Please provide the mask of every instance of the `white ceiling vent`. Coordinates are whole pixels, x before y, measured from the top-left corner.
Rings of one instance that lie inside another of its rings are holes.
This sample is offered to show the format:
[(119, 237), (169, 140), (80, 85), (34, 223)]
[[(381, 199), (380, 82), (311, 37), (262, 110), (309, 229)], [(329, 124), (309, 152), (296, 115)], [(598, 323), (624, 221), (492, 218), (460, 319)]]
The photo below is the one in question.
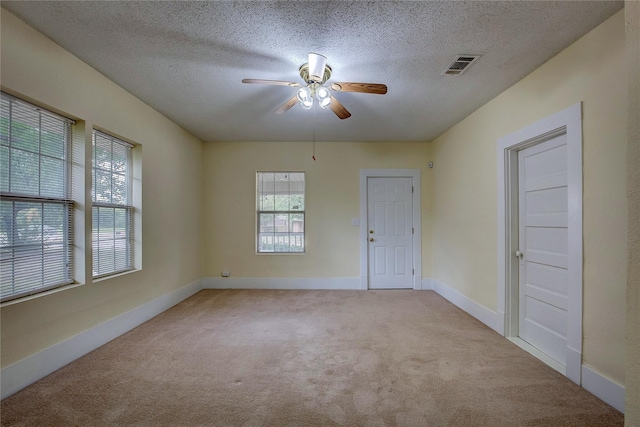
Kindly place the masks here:
[(481, 55), (458, 55), (441, 74), (444, 75), (460, 75), (464, 73)]

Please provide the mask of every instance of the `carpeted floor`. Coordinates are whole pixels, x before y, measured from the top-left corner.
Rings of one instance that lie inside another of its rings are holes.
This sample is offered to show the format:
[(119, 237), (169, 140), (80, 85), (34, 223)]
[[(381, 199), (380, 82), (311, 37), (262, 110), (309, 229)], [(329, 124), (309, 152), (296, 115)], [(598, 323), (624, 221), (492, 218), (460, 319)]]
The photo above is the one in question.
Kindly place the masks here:
[(432, 292), (400, 291), (331, 291), (205, 290), (139, 327), (1, 402), (1, 426), (472, 426), (623, 426), (623, 415)]

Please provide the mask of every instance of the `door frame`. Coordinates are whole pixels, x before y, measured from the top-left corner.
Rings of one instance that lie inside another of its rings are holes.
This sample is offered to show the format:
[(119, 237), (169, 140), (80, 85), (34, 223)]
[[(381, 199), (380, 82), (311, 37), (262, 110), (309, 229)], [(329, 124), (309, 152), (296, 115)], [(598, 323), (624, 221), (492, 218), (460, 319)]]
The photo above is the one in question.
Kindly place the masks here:
[(413, 289), (417, 290), (421, 289), (421, 239), (421, 169), (360, 169), (360, 230), (359, 234), (360, 244), (360, 289), (364, 290), (368, 289), (369, 278), (368, 257), (368, 234), (367, 236), (368, 202), (367, 191), (369, 178), (411, 178), (414, 190), (412, 194), (412, 218), (414, 231), (412, 241), (414, 274), (413, 275)]
[[(565, 375), (575, 383), (581, 385), (582, 339), (583, 249), (582, 198), (582, 105), (580, 101), (559, 112), (538, 121), (522, 129), (501, 138), (497, 141), (498, 253), (497, 313), (504, 319), (500, 333), (536, 356)], [(518, 215), (518, 152), (562, 134), (566, 134), (568, 177), (568, 296), (567, 319), (567, 346), (566, 369), (530, 346), (519, 338), (518, 260), (515, 254), (519, 244)]]

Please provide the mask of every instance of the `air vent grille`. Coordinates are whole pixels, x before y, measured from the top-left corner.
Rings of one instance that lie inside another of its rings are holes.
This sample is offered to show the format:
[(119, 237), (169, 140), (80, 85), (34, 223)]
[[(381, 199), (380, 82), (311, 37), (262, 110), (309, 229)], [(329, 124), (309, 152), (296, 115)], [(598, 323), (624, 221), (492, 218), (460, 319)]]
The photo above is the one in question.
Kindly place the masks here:
[(464, 73), (481, 55), (458, 55), (441, 74), (444, 75), (460, 75)]

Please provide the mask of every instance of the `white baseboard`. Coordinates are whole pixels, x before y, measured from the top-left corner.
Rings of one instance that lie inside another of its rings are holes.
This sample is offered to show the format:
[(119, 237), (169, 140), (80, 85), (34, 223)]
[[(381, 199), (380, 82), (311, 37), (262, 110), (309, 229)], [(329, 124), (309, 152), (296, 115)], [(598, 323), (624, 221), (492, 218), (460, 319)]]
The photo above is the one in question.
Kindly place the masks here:
[(3, 368), (0, 373), (0, 398), (3, 399), (44, 377), (136, 327), (189, 297), (202, 290), (202, 279), (199, 279), (182, 288), (157, 298), (66, 340), (60, 342), (48, 348)]
[(625, 407), (625, 387), (611, 380), (592, 370), (586, 366), (582, 364), (582, 387), (619, 411), (624, 413)]
[(435, 279), (426, 279), (430, 280), (433, 290), (440, 295), (461, 309), (477, 319), (500, 334), (503, 329), (503, 319), (495, 312), (488, 309), (455, 290), (449, 287)]
[(203, 279), (203, 289), (277, 289), (286, 290), (293, 289), (316, 290), (357, 290), (361, 289), (361, 282), (360, 277), (339, 277), (317, 278), (271, 278), (229, 277), (225, 278), (221, 277), (208, 277)]

